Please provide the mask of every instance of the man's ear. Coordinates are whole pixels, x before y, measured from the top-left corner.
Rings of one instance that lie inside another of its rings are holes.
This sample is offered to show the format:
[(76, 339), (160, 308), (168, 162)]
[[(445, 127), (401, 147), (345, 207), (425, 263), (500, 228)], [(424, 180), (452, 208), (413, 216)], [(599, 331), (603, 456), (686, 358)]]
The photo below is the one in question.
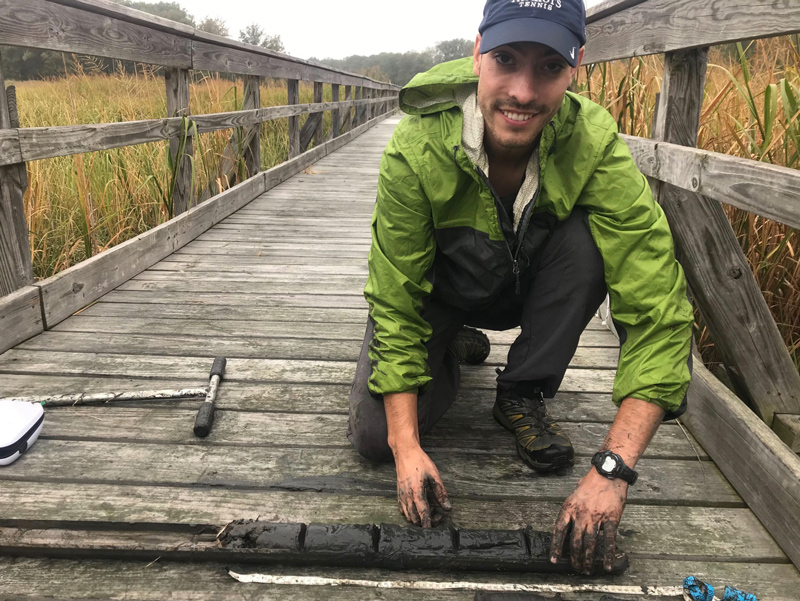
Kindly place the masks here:
[(473, 71), (476, 76), (479, 76), (480, 72), (480, 66), (481, 60), (480, 47), (481, 37), (478, 33), (474, 46), (473, 51)]
[(582, 65), (585, 50), (585, 46), (584, 46), (579, 49), (577, 64), (575, 68), (576, 72)]

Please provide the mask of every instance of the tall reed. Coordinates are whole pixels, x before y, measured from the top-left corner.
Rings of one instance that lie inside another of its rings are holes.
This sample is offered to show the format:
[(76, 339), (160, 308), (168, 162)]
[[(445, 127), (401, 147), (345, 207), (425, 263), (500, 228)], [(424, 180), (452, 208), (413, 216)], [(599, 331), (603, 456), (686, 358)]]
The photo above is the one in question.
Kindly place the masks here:
[[(698, 140), (699, 148), (789, 167), (800, 169), (800, 46), (797, 35), (711, 49)], [(795, 363), (800, 370), (800, 236), (797, 230), (724, 204), (725, 211)], [(616, 119), (621, 132), (646, 137), (650, 135), (657, 93), (660, 88), (663, 66), (661, 56), (650, 56), (583, 68), (578, 81), (578, 91), (607, 108)], [(701, 315), (696, 313), (696, 340), (706, 363), (713, 365), (722, 361)]]

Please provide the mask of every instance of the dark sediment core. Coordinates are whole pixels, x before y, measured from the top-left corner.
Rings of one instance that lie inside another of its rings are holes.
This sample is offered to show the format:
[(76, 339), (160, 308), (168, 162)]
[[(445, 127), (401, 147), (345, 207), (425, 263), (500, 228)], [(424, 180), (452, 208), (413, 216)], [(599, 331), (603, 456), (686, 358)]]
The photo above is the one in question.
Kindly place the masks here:
[[(373, 525), (276, 523), (247, 520), (239, 520), (228, 524), (218, 537), (221, 546), (235, 554), (247, 554), (250, 560), (262, 559), (266, 562), (308, 565), (325, 565), (347, 567), (376, 567), (399, 570), (410, 569), (463, 570), (566, 573), (571, 571), (568, 556), (555, 565), (549, 562), (550, 533), (533, 530), (529, 527), (524, 530), (485, 530), (459, 529), (447, 523), (431, 529), (390, 524)], [(618, 554), (612, 574), (624, 573), (628, 563), (626, 554)], [(599, 544), (595, 558), (595, 573), (601, 574), (603, 548)]]

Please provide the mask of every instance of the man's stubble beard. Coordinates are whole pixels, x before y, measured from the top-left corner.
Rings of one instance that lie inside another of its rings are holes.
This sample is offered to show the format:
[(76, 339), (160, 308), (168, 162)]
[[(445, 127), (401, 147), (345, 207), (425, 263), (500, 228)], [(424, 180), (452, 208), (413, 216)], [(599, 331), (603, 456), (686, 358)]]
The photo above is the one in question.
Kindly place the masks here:
[[(509, 151), (531, 150), (538, 145), (540, 135), (544, 128), (548, 125), (560, 108), (561, 102), (552, 108), (536, 103), (522, 105), (511, 102), (499, 100), (492, 102), (487, 107), (481, 99), (479, 94), (478, 103), (483, 115), (485, 129), (496, 146)], [(538, 114), (533, 118), (538, 120), (536, 129), (524, 132), (527, 134), (524, 138), (499, 132), (495, 126), (496, 120), (500, 118), (497, 112), (502, 109), (511, 112), (517, 111), (522, 112), (533, 112)], [(541, 116), (546, 112), (546, 117)], [(488, 114), (490, 118), (486, 119)]]

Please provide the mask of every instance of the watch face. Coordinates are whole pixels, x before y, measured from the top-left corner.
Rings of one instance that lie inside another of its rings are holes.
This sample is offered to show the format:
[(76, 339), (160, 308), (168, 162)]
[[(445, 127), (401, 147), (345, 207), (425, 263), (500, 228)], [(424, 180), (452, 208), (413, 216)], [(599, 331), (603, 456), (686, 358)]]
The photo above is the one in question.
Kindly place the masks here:
[(611, 473), (615, 470), (617, 466), (617, 462), (612, 457), (608, 456), (604, 458), (604, 459), (601, 465), (601, 468), (604, 472)]

